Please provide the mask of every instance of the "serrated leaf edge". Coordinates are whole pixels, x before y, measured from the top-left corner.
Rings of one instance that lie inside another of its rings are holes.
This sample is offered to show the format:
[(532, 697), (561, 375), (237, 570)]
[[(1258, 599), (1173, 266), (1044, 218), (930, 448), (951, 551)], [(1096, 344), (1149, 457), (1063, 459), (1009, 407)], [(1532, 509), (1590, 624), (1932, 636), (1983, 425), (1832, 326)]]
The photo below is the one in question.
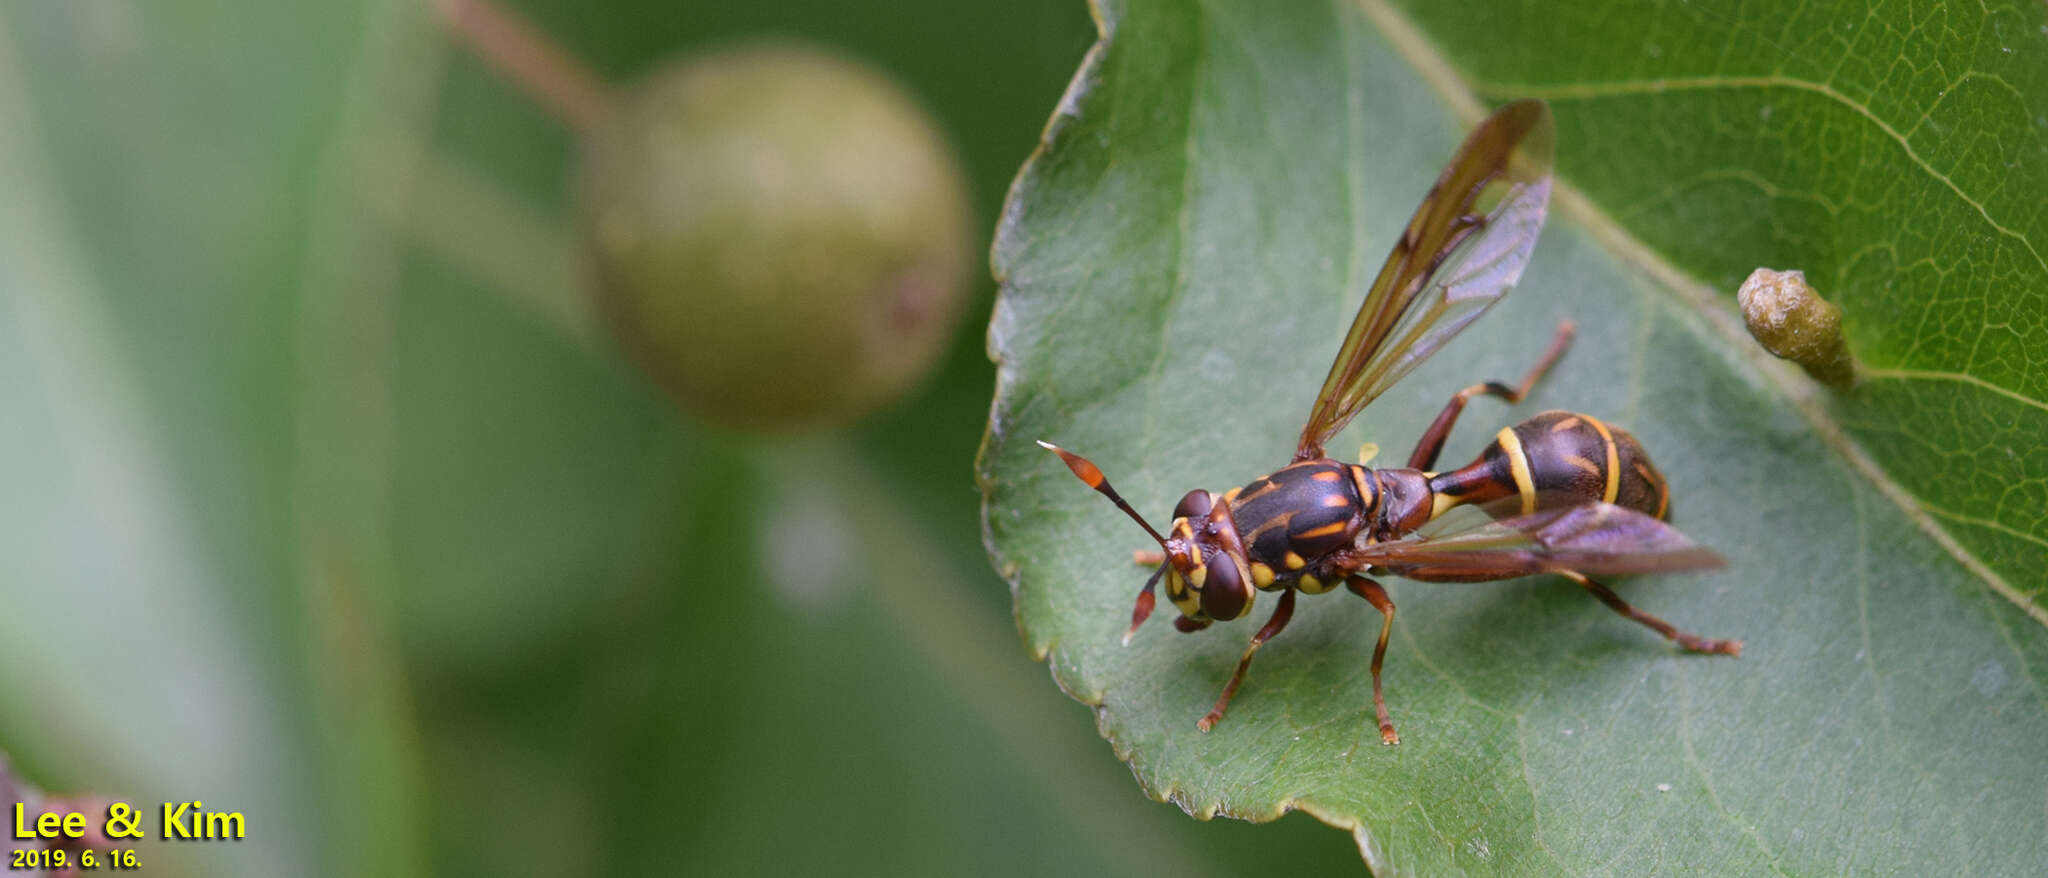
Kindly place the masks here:
[[(1129, 767), (1144, 794), (1156, 801), (1173, 804), (1196, 819), (1207, 820), (1219, 815), (1254, 822), (1269, 822), (1297, 810), (1351, 834), (1365, 864), (1377, 874), (1389, 869), (1385, 854), (1361, 819), (1302, 796), (1281, 797), (1267, 810), (1238, 810), (1217, 799), (1202, 802), (1182, 796), (1178, 784), (1153, 785), (1134, 762), (1135, 748), (1119, 736), (1111, 722), (1104, 692), (1083, 692), (1069, 684), (1054, 657), (1061, 645), (1057, 638), (1036, 645), (1024, 623), (1019, 597), (1022, 570), (996, 544), (989, 514), (995, 484), (991, 456), (1000, 414), (1004, 411), (1015, 376), (1007, 359), (1008, 273), (999, 255), (1021, 220), (1021, 193), (1036, 176), (1037, 166), (1053, 149), (1083, 97), (1099, 83), (1100, 65), (1116, 27), (1098, 0), (1085, 0), (1098, 32), (1032, 150), (1007, 190), (991, 244), (990, 267), (998, 288), (985, 348), (997, 374), (990, 412), (976, 459), (976, 485), (981, 494), (983, 544), (995, 569), (1011, 590), (1014, 623), (1033, 660), (1046, 662), (1053, 681), (1065, 694), (1093, 710), (1098, 732)], [(1621, 262), (1634, 267), (1700, 317), (1733, 360), (1750, 366), (1803, 417), (1823, 443), (1840, 455), (1961, 566), (2046, 628), (2048, 609), (2029, 600), (2001, 576), (1961, 545), (1834, 420), (1825, 407), (1824, 387), (1772, 358), (1752, 342), (1732, 307), (1715, 289), (1680, 269), (1633, 236), (1562, 177), (1555, 182), (1553, 203)], [(1467, 81), (1409, 20), (1383, 0), (1351, 0), (1434, 92), (1467, 124), (1476, 124), (1486, 110)]]
[(1207, 821), (1219, 815), (1254, 822), (1271, 822), (1297, 809), (1325, 824), (1349, 832), (1367, 867), (1377, 873), (1386, 870), (1385, 854), (1361, 819), (1302, 796), (1280, 797), (1269, 809), (1245, 810), (1233, 809), (1221, 800), (1199, 801), (1182, 796), (1178, 784), (1153, 785), (1134, 762), (1135, 748), (1114, 730), (1106, 703), (1107, 692), (1083, 692), (1069, 684), (1054, 657), (1061, 645), (1057, 637), (1036, 645), (1025, 626), (1019, 601), (1021, 569), (998, 548), (989, 516), (996, 480), (992, 470), (991, 452), (1015, 376), (1006, 358), (1008, 272), (999, 255), (1020, 221), (1022, 190), (1035, 178), (1038, 164), (1054, 149), (1067, 121), (1077, 117), (1080, 102), (1099, 82), (1100, 65), (1115, 32), (1115, 23), (1099, 0), (1085, 0), (1097, 34), (1044, 127), (1038, 141), (1007, 190), (990, 248), (991, 277), (999, 284), (985, 344), (988, 357), (996, 367), (997, 375), (989, 416), (976, 459), (976, 485), (981, 494), (983, 544), (996, 571), (1011, 590), (1014, 623), (1032, 660), (1048, 663), (1049, 676), (1065, 695), (1091, 708), (1098, 732), (1111, 746), (1115, 757), (1130, 767), (1142, 792), (1155, 801), (1174, 804), (1194, 818)]

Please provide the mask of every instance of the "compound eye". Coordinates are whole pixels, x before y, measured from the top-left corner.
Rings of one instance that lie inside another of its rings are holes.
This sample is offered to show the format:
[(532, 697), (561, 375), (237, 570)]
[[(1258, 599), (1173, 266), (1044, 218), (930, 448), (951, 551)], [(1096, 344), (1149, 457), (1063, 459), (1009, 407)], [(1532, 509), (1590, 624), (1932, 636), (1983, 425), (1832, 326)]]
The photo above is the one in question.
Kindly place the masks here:
[(1210, 492), (1202, 489), (1195, 489), (1187, 493), (1176, 506), (1173, 514), (1176, 519), (1186, 518), (1191, 520), (1206, 516), (1210, 513), (1212, 506), (1212, 500)]
[(1205, 614), (1217, 620), (1228, 621), (1239, 617), (1245, 612), (1251, 601), (1251, 590), (1239, 575), (1239, 570), (1230, 556), (1224, 553), (1219, 553), (1212, 558), (1207, 566), (1206, 580), (1200, 592), (1201, 605)]

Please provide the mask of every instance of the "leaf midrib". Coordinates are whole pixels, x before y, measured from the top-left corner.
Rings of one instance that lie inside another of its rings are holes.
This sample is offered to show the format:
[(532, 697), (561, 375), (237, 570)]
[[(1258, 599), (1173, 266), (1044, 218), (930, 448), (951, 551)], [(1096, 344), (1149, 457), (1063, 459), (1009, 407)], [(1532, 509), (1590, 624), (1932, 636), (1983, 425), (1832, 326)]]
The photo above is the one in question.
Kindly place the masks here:
[[(2048, 608), (2036, 603), (1969, 551), (1929, 513), (1918, 497), (1891, 478), (1827, 410), (1819, 384), (1770, 358), (1752, 339), (1716, 289), (1691, 276), (1629, 232), (1566, 178), (1558, 177), (1553, 188), (1553, 206), (1570, 217), (1620, 263), (1634, 267), (1655, 285), (1669, 290), (1682, 306), (1700, 315), (1731, 359), (1747, 364), (1811, 426), (1816, 436), (1976, 579), (2044, 627), (2048, 627)], [(1486, 115), (1476, 91), (1410, 19), (1383, 0), (1352, 0), (1423, 81), (1470, 125)], [(2023, 236), (2009, 232), (2025, 244), (2039, 263), (2042, 259)], [(1986, 223), (2005, 231), (1985, 213)]]
[[(1825, 83), (1780, 75), (1762, 76), (1707, 76), (1546, 85), (1508, 82), (1484, 82), (1471, 89), (1475, 93), (1561, 100), (1575, 100), (1693, 90), (1752, 88), (1787, 88), (1819, 95), (1863, 117), (1897, 144), (1909, 161), (1951, 191), (1960, 201), (1974, 209), (1992, 230), (2021, 244), (2044, 274), (2048, 274), (2048, 262), (2026, 235), (1997, 221), (1983, 203), (1967, 194), (1952, 178), (1937, 169), (1911, 146), (1909, 132), (1901, 132), (1866, 106)], [(1972, 78), (1986, 78), (1996, 81), (2016, 95), (2021, 94), (1998, 76), (1967, 75), (1948, 84), (1943, 93), (1949, 92)]]

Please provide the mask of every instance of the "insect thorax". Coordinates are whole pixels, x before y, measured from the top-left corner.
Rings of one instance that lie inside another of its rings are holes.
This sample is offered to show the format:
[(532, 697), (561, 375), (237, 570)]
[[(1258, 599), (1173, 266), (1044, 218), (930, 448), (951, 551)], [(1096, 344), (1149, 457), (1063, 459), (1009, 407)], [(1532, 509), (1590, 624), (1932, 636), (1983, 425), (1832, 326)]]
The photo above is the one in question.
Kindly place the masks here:
[(1341, 584), (1336, 577), (1318, 574), (1315, 562), (1332, 551), (1351, 546), (1370, 519), (1370, 505), (1366, 498), (1376, 493), (1367, 470), (1326, 458), (1293, 464), (1223, 495), (1232, 507), (1247, 554), (1253, 584), (1263, 590), (1277, 590), (1291, 586), (1313, 595)]

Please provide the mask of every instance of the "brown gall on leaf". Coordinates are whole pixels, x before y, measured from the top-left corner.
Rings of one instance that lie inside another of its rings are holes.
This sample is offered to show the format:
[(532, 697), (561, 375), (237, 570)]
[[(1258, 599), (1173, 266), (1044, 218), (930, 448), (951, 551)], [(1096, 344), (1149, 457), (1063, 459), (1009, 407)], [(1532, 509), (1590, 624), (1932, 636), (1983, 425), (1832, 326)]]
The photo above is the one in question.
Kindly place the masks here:
[(1841, 328), (1842, 309), (1822, 298), (1807, 282), (1803, 271), (1758, 268), (1744, 281), (1738, 292), (1738, 301), (1746, 324), (1753, 337), (1770, 353), (1797, 364), (1812, 377), (1838, 391), (1849, 391), (1856, 382), (1856, 368)]

